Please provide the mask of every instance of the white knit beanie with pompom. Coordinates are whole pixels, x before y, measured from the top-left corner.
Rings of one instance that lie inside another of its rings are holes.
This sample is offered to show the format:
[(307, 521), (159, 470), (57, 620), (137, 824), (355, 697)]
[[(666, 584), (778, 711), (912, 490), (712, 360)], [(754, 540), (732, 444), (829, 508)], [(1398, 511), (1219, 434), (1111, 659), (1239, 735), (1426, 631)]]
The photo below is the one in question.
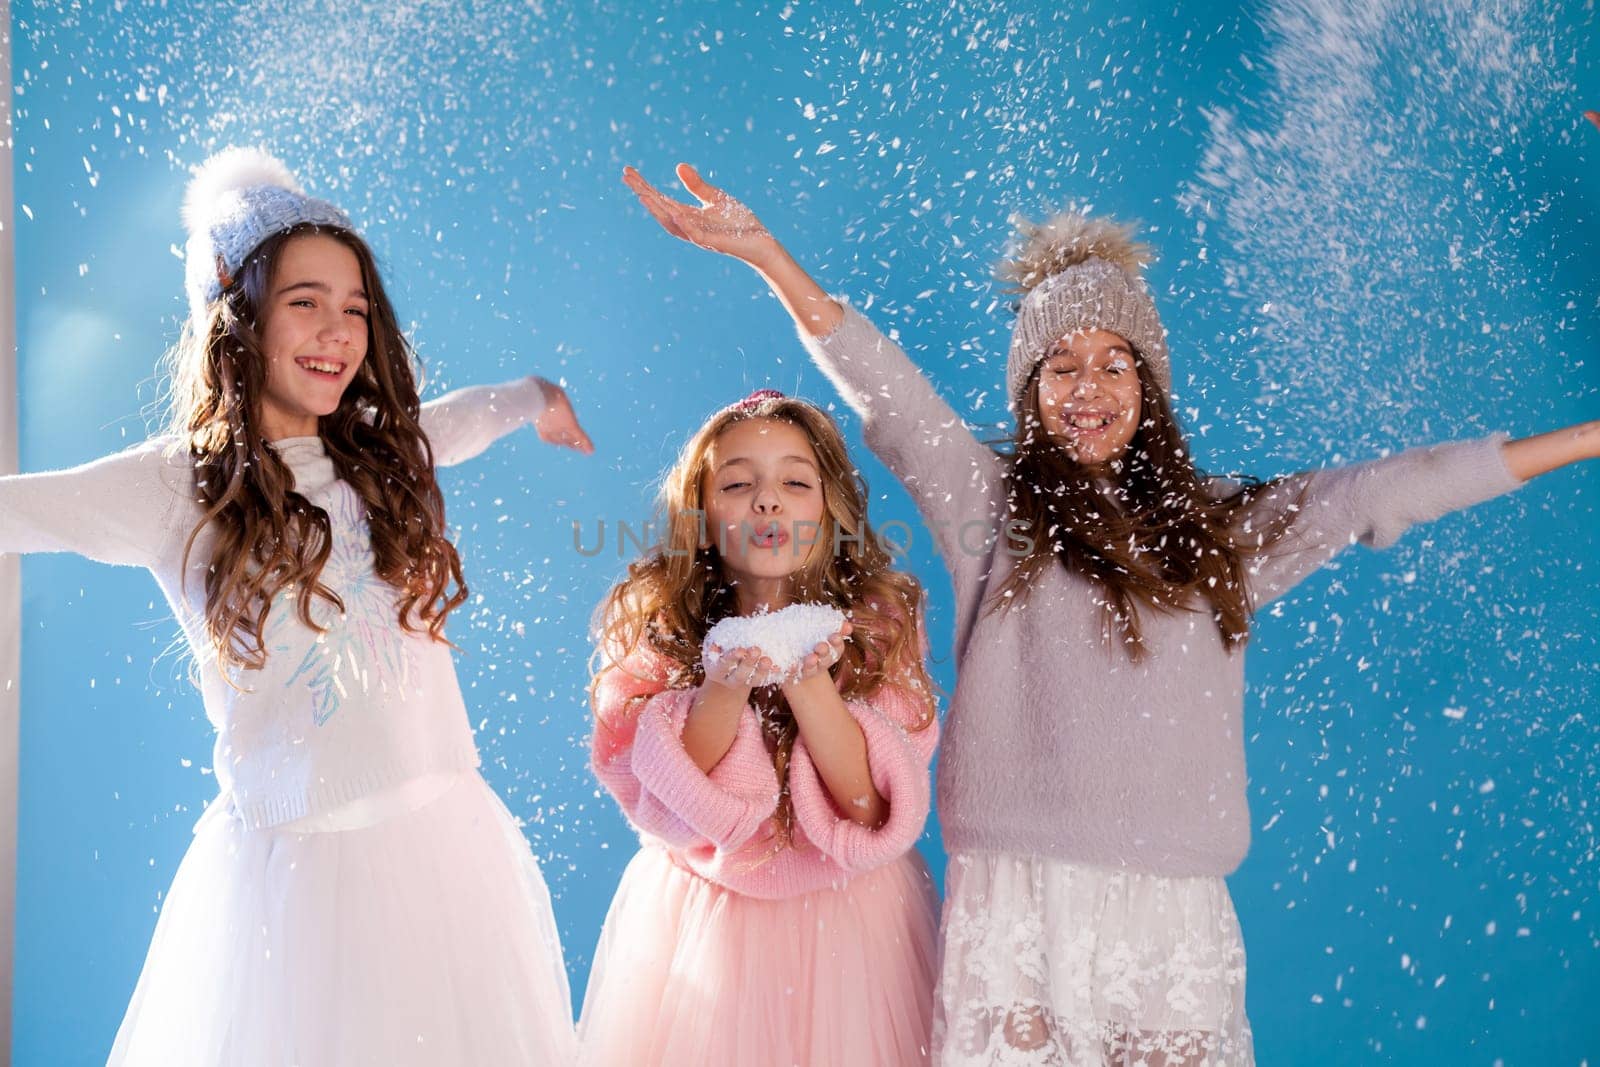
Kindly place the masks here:
[(192, 325), (198, 331), (204, 329), (207, 306), (233, 283), (246, 260), (266, 239), (303, 223), (354, 230), (350, 218), (332, 203), (306, 196), (285, 164), (261, 149), (231, 146), (220, 151), (196, 168), (186, 191), (182, 215), (188, 234), (185, 255), (185, 285)]
[(1107, 218), (1097, 218), (1069, 209), (1041, 224), (1015, 217), (1016, 235), (998, 274), (1024, 294), (1014, 326), (1007, 367), (1008, 402), (1016, 407), (1034, 369), (1059, 339), (1079, 330), (1100, 329), (1115, 333), (1126, 339), (1150, 368), (1163, 390), (1170, 390), (1171, 372), (1165, 332), (1140, 271), (1151, 257), (1149, 248), (1133, 239), (1132, 228)]

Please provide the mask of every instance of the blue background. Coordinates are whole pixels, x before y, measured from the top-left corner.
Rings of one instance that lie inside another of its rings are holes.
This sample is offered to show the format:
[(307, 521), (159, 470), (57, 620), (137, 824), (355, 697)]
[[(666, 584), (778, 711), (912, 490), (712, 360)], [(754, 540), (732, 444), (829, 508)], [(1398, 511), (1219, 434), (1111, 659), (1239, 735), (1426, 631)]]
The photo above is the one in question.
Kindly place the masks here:
[[(1009, 313), (990, 276), (1013, 213), (1078, 202), (1142, 221), (1162, 257), (1149, 273), (1174, 344), (1178, 406), (1208, 469), (1268, 475), (1496, 429), (1522, 434), (1596, 416), (1600, 136), (1577, 113), (1600, 102), (1591, 5), (1311, 0), (1253, 5), (1079, 1), (1067, 4), (617, 4), (508, 7), (483, 3), (164, 5), (133, 0), (116, 6), (13, 3), (22, 469), (69, 466), (140, 440), (160, 409), (156, 359), (175, 340), (182, 311), (179, 206), (186, 169), (223, 143), (264, 142), (365, 226), (437, 390), (533, 372), (563, 378), (599, 449), (592, 459), (547, 449), (526, 431), (442, 478), (475, 595), (450, 630), (491, 780), (522, 819), (553, 891), (577, 999), (603, 915), (634, 838), (586, 771), (588, 616), (624, 561), (575, 552), (573, 526), (645, 520), (656, 480), (704, 414), (760, 385), (836, 402), (755, 276), (661, 234), (617, 180), (629, 161), (662, 183), (683, 158), (748, 201), (817, 277), (896, 331), (965, 418), (998, 433)], [(1254, 849), (1231, 883), (1250, 948), (1249, 1005), (1262, 1063), (1574, 1063), (1600, 1055), (1596, 829), (1597, 465), (1591, 463), (1410, 535), (1389, 554), (1349, 553), (1262, 619), (1248, 665)], [(211, 793), (209, 732), (165, 606), (150, 576), (56, 556), (25, 561), (15, 1063), (103, 1062), (190, 828)], [(874, 516), (919, 530), (906, 562), (931, 586), (935, 676), (951, 689), (949, 586), (906, 498), (835, 403), (874, 491)], [(936, 827), (923, 846), (942, 871)]]

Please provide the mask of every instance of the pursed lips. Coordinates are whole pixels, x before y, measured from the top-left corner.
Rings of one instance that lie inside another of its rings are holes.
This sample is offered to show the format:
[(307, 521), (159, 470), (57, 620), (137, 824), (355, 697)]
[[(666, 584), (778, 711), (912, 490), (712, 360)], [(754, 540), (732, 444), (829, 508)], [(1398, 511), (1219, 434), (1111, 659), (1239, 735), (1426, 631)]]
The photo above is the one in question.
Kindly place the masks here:
[(790, 540), (789, 535), (778, 523), (774, 522), (754, 532), (750, 538), (751, 543), (761, 548), (780, 548)]

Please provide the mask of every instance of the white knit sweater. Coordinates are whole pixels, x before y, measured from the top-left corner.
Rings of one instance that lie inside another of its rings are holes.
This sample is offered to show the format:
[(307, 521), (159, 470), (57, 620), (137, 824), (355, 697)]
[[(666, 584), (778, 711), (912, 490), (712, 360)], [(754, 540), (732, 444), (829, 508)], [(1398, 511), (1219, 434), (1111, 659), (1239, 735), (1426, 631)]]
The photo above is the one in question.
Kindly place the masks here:
[[(197, 539), (185, 579), (182, 564), (185, 541), (201, 517), (190, 458), (167, 439), (153, 439), (95, 462), (67, 470), (0, 478), (0, 552), (71, 551), (101, 562), (144, 567), (153, 572), (187, 637), (197, 662), (206, 712), (217, 732), (214, 765), (220, 789), (252, 829), (321, 813), (424, 774), (476, 767), (478, 756), (448, 646), (399, 626), (395, 590), (376, 576), (361, 498), (336, 473), (319, 437), (285, 438), (272, 444), (294, 475), (295, 490), (329, 514), (333, 545), (320, 579), (345, 602), (344, 614), (317, 600), (312, 614), (328, 630), (320, 635), (299, 620), (292, 593), (281, 594), (268, 616), (263, 636), (265, 667), (224, 678), (204, 625), (205, 574), (212, 541), (209, 529)], [(532, 378), (460, 390), (423, 406), (422, 423), (440, 467), (463, 462), (544, 411), (544, 395)]]

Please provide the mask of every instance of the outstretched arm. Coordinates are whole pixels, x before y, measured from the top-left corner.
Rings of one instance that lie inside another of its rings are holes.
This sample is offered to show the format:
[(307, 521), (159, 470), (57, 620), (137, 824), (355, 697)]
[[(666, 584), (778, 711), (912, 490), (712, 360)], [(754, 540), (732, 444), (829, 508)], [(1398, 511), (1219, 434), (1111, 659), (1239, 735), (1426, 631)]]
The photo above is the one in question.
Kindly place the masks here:
[(432, 448), (436, 467), (451, 466), (478, 456), (498, 439), (531, 422), (544, 442), (569, 448), (586, 455), (594, 452), (592, 443), (579, 424), (563, 388), (545, 379), (532, 376), (500, 384), (468, 387), (450, 392), (421, 406), (420, 422)]
[(1600, 422), (1591, 422), (1515, 441), (1501, 435), (1410, 450), (1387, 458), (1344, 468), (1318, 471), (1284, 479), (1262, 496), (1251, 510), (1245, 531), (1265, 532), (1277, 516), (1289, 517), (1287, 534), (1251, 563), (1251, 589), (1257, 608), (1284, 592), (1346, 547), (1357, 542), (1380, 548), (1389, 546), (1411, 527), (1513, 490), (1531, 478), (1574, 462), (1600, 457)]
[(0, 553), (72, 552), (100, 562), (153, 568), (174, 554), (201, 515), (195, 502), (192, 468), (184, 455), (169, 454), (169, 440), (152, 439), (110, 456), (74, 468), (0, 478)]

